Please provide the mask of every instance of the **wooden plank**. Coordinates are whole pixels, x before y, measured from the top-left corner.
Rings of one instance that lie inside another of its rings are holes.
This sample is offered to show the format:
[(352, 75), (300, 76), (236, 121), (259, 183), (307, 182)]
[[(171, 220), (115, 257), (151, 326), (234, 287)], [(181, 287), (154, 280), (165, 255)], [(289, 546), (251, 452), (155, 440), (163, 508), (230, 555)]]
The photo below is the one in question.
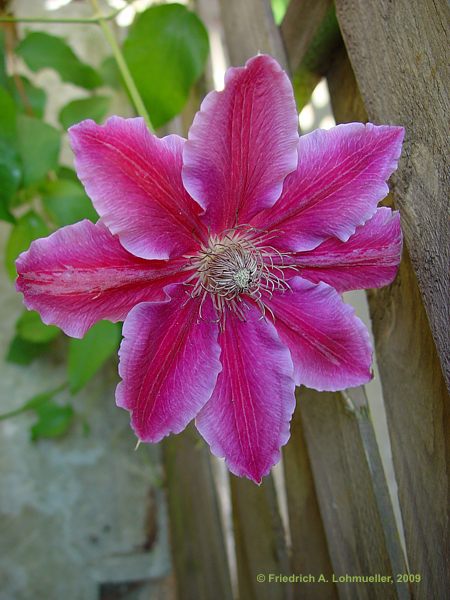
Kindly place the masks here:
[[(423, 599), (445, 597), (450, 586), (449, 573), (446, 563), (449, 538), (449, 496), (448, 475), (450, 458), (449, 399), (437, 354), (411, 262), (405, 249), (397, 278), (391, 286), (369, 292), (369, 301), (379, 369), (382, 383), (406, 541), (410, 571), (422, 576), (422, 582), (412, 584), (413, 597)], [(348, 57), (343, 51), (337, 58), (328, 78), (331, 100), (337, 121), (367, 120), (367, 116)]]
[(176, 436), (171, 436), (163, 441), (163, 451), (171, 540), (171, 546), (177, 589), (178, 600), (208, 600), (215, 598), (222, 600), (232, 600), (232, 593), (228, 565), (216, 491), (210, 463), (210, 450), (200, 441), (192, 425), (187, 430)]
[[(347, 458), (347, 466), (353, 469), (358, 465), (365, 478), (367, 489), (363, 491), (361, 497), (354, 499), (357, 507), (364, 502), (373, 512), (377, 536), (371, 538), (375, 548), (367, 548), (365, 553), (366, 565), (370, 562), (373, 567), (379, 557), (385, 557), (393, 575), (398, 571), (405, 570), (405, 563), (384, 473), (372, 423), (369, 416), (367, 401), (362, 387), (357, 390), (348, 390), (346, 396), (349, 403), (355, 402), (357, 408), (348, 416), (356, 421), (357, 428), (352, 425), (352, 430), (347, 432), (357, 451)], [(302, 33), (303, 43), (295, 43), (295, 27), (289, 26), (288, 13), (281, 27), (291, 67), (301, 71), (304, 66), (306, 57), (311, 51), (312, 41), (318, 37), (317, 32), (321, 30), (320, 18), (324, 19), (329, 9), (325, 2), (318, 2), (312, 6), (300, 0), (293, 0), (290, 6), (290, 13), (297, 19), (308, 23), (308, 33)], [(314, 51), (318, 58), (318, 64), (323, 65), (317, 74), (325, 72), (339, 47), (339, 39), (323, 36), (322, 43), (314, 43)], [(345, 560), (340, 552), (341, 539), (339, 534), (333, 538), (333, 529), (328, 529), (327, 518), (324, 514), (335, 567), (339, 564), (339, 558), (348, 572), (358, 567), (354, 549), (350, 551)], [(359, 485), (358, 479), (352, 478), (351, 469), (343, 480), (335, 480), (336, 493), (342, 485), (352, 488)], [(323, 472), (316, 463), (314, 474), (318, 481), (318, 492), (320, 497), (324, 478), (329, 477), (326, 466)], [(394, 597), (409, 598), (408, 585), (398, 585), (393, 593)], [(305, 420), (311, 424), (310, 406), (303, 404), (302, 411)], [(365, 520), (355, 520), (361, 535), (367, 535)], [(334, 421), (334, 408), (328, 406), (330, 423)], [(371, 592), (367, 588), (356, 592), (362, 597)], [(293, 433), (298, 444), (299, 429), (294, 428)], [(378, 597), (384, 597), (385, 590), (377, 589)], [(339, 587), (339, 594), (345, 594), (345, 590)], [(338, 448), (341, 452), (345, 450), (341, 444)], [(316, 392), (310, 392), (316, 396), (322, 396)], [(290, 451), (287, 446), (285, 455)], [(327, 500), (321, 497), (322, 503)], [(310, 23), (314, 23), (310, 31)], [(359, 547), (357, 542), (353, 548)]]
[(343, 43), (333, 4), (330, 0), (292, 0), (281, 25), (281, 31), (290, 66), (297, 105), (299, 112), (309, 102), (311, 95), (317, 85), (328, 69), (334, 53)]
[[(380, 510), (371, 473), (360, 432), (360, 423), (364, 422), (365, 426), (371, 427), (367, 407), (348, 410), (340, 393), (321, 393), (301, 387), (299, 401), (302, 412), (305, 437), (307, 442), (322, 515), (326, 530), (335, 576), (379, 574), (392, 577), (394, 582), (395, 573), (388, 550), (385, 530), (380, 518)], [(392, 583), (364, 584), (349, 582), (339, 582), (338, 587), (339, 597), (364, 599), (375, 598), (382, 600), (393, 598), (409, 598), (407, 585), (397, 586)]]
[[(292, 596), (292, 586), (268, 581), (269, 574), (290, 574), (290, 569), (282, 522), (279, 513), (275, 488), (272, 476), (267, 477), (259, 487), (246, 479), (236, 477), (232, 475), (230, 481), (238, 579), (239, 597), (246, 600), (290, 600)], [(267, 579), (262, 582), (257, 579), (258, 574), (264, 575)]]
[(358, 88), (354, 74), (345, 48), (341, 48), (336, 54), (335, 59), (327, 73), (327, 83), (329, 88), (330, 100), (336, 123), (343, 123), (355, 121), (364, 122), (368, 122), (368, 117), (360, 94)]
[(450, 382), (450, 348), (449, 323), (450, 317), (448, 277), (450, 238), (448, 198), (450, 183), (450, 170), (448, 166), (448, 116), (450, 112), (450, 102), (448, 92), (448, 27), (450, 12), (447, 0), (380, 0), (374, 3), (363, 0), (336, 0), (337, 15), (362, 97), (370, 120), (375, 122), (400, 124), (406, 127), (406, 139), (400, 167), (393, 179), (394, 185), (394, 199), (401, 212), (404, 233), (444, 372), (448, 386)]
[(321, 598), (325, 600), (332, 600), (337, 598), (337, 590), (331, 579), (333, 568), (331, 562), (324, 528), (320, 511), (303, 429), (301, 411), (296, 409), (291, 424), (291, 437), (289, 443), (283, 448), (283, 455), (290, 531), (291, 535), (291, 565), (293, 573), (311, 574), (318, 578), (321, 573), (328, 579), (328, 583), (321, 583), (319, 588), (317, 583), (303, 583), (294, 587), (293, 594), (294, 600), (316, 600), (320, 589)]
[(327, 13), (332, 5), (332, 0), (291, 0), (281, 25), (281, 32), (289, 62), (290, 68), (293, 73), (300, 67), (317, 31), (322, 23)]
[(228, 52), (231, 64), (236, 66), (244, 64), (246, 60), (259, 52), (268, 53), (275, 57), (283, 67), (287, 67), (284, 49), (280, 34), (274, 22), (270, 0), (231, 0), (220, 0), (222, 21), (225, 32)]
[(448, 563), (450, 534), (449, 495), (450, 447), (450, 400), (412, 266), (406, 252), (396, 281), (390, 288), (371, 293), (369, 297), (379, 370), (381, 375), (393, 456), (405, 534), (410, 571), (421, 575), (422, 583), (413, 585), (415, 597), (425, 600), (431, 598), (444, 598), (450, 588), (450, 574)]
[(396, 585), (398, 597), (406, 599), (410, 597), (409, 586), (397, 581), (394, 575), (407, 572), (405, 559), (388, 487), (380, 453), (372, 421), (370, 415), (368, 400), (364, 386), (356, 387), (341, 392), (349, 410), (356, 416), (360, 435), (372, 483), (374, 497), (380, 517), (380, 523), (383, 530), (386, 548), (394, 576), (394, 585)]

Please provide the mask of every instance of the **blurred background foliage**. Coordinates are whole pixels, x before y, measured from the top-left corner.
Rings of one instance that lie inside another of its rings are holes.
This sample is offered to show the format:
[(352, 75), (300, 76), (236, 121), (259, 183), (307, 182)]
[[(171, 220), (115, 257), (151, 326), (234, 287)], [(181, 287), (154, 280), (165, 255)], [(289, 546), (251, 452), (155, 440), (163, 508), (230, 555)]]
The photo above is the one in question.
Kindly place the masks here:
[[(204, 25), (197, 15), (181, 3), (155, 4), (141, 12), (133, 12), (132, 21), (123, 40), (109, 40), (112, 51), (97, 68), (81, 60), (63, 37), (34, 29), (19, 36), (14, 16), (3, 1), (0, 5), (0, 88), (0, 220), (6, 221), (10, 227), (5, 254), (5, 267), (13, 285), (16, 275), (15, 260), (35, 239), (49, 235), (58, 228), (85, 219), (95, 222), (98, 217), (74, 170), (61, 160), (61, 149), (65, 144), (66, 130), (75, 123), (87, 118), (101, 123), (109, 113), (114, 92), (121, 89), (126, 93), (137, 114), (144, 112), (155, 129), (164, 126), (183, 110), (193, 86), (203, 74), (209, 50), (208, 34)], [(24, 310), (15, 325), (15, 334), (5, 350), (5, 360), (25, 367), (37, 358), (51, 352), (65, 355), (67, 379), (57, 387), (25, 400), (19, 409), (0, 415), (0, 420), (12, 417), (27, 411), (34, 412), (36, 417), (30, 433), (32, 440), (64, 435), (76, 419), (82, 420), (85, 432), (90, 427), (81, 415), (77, 415), (71, 403), (57, 399), (60, 393), (68, 390), (72, 396), (78, 393), (110, 358), (116, 355), (121, 336), (121, 325), (103, 321), (93, 326), (82, 340), (68, 338), (57, 327), (44, 324), (37, 313)], [(61, 108), (57, 117), (58, 126), (49, 123), (45, 116), (48, 98), (45, 90), (35, 85), (31, 79), (44, 68), (54, 71), (61, 80), (79, 88), (81, 94)], [(105, 12), (102, 25), (97, 14), (83, 23), (67, 20), (66, 27), (106, 25), (135, 2), (130, 2), (110, 13)], [(275, 19), (279, 24), (287, 8), (288, 0), (272, 0)], [(126, 74), (122, 60), (146, 110), (140, 110)]]

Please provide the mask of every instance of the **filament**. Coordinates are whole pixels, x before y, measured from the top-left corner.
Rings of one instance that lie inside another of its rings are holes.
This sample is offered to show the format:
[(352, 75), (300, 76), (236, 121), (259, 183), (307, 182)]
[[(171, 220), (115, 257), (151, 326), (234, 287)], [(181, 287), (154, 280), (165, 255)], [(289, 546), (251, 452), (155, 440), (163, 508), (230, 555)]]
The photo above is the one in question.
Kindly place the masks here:
[(282, 253), (268, 243), (278, 236), (277, 232), (266, 232), (244, 225), (223, 231), (221, 235), (210, 235), (208, 243), (202, 247), (196, 255), (187, 257), (189, 261), (189, 269), (194, 271), (186, 283), (191, 287), (190, 298), (200, 298), (199, 311), (199, 318), (203, 319), (203, 304), (210, 297), (217, 316), (216, 320), (224, 329), (227, 316), (230, 313), (242, 321), (246, 321), (246, 314), (253, 303), (261, 311), (261, 318), (265, 318), (267, 311), (273, 319), (273, 313), (265, 302), (278, 292), (283, 293), (291, 289), (285, 279), (283, 259), (288, 253)]

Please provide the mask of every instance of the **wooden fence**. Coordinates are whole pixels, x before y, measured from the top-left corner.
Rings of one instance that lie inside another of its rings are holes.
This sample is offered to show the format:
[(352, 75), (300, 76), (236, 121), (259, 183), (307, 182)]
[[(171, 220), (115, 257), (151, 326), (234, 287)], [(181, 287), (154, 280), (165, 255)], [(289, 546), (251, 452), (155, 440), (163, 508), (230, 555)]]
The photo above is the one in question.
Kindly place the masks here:
[[(449, 9), (446, 0), (335, 0), (291, 0), (281, 27), (275, 26), (269, 0), (196, 0), (196, 7), (203, 20), (221, 19), (230, 64), (238, 65), (259, 51), (271, 53), (291, 73), (301, 104), (322, 76), (327, 79), (336, 122), (363, 121), (398, 124), (406, 127), (406, 139), (399, 169), (391, 181), (392, 195), (385, 201), (400, 210), (406, 245), (399, 273), (392, 286), (369, 293), (369, 304), (385, 404), (406, 545), (406, 557), (402, 549), (363, 387), (338, 394), (298, 389), (298, 406), (292, 425), (292, 437), (283, 452), (290, 539), (287, 546), (273, 478), (267, 476), (261, 488), (230, 475), (235, 552), (237, 557), (237, 583), (232, 587), (218, 499), (208, 450), (199, 443), (192, 429), (164, 443), (173, 554), (179, 599), (228, 599), (238, 595), (241, 600), (351, 598), (444, 600), (450, 591), (449, 546), (449, 398), (445, 381), (449, 384), (448, 269), (449, 238), (447, 192), (449, 169), (445, 169), (448, 107), (446, 84)], [(257, 574), (324, 574), (328, 583), (281, 584), (257, 581)], [(332, 583), (330, 575), (392, 575), (394, 584)], [(205, 89), (199, 89), (184, 117), (188, 124)]]

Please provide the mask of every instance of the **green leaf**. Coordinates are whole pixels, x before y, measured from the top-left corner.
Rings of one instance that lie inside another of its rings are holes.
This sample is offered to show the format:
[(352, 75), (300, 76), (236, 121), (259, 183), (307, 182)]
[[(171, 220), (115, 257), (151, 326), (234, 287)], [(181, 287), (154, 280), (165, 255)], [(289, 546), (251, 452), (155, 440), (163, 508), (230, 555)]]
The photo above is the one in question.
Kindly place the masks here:
[(50, 170), (55, 170), (57, 167), (60, 148), (61, 136), (60, 132), (53, 127), (37, 119), (22, 115), (18, 116), (18, 138), (19, 152), (22, 159), (23, 167), (23, 184), (27, 187), (44, 179)]
[(16, 222), (10, 211), (10, 202), (19, 187), (21, 176), (21, 167), (16, 153), (13, 147), (9, 145), (6, 147), (0, 138), (0, 219), (12, 223)]
[(16, 106), (23, 112), (27, 113), (31, 107), (34, 117), (42, 118), (44, 114), (46, 99), (46, 94), (44, 90), (35, 86), (24, 76), (20, 76), (19, 79), (21, 83), (25, 97), (27, 102), (25, 104), (23, 97), (19, 92), (13, 78), (10, 78), (10, 87)]
[[(15, 220), (14, 217), (9, 210), (7, 201), (3, 200), (5, 199), (1, 197), (1, 190), (0, 193), (0, 220), (2, 220), (13, 224)], [(4, 169), (4, 167), (1, 163), (1, 158), (0, 161), (0, 186), (2, 185), (2, 181), (6, 181), (9, 175), (9, 171)], [(2, 191), (6, 191), (4, 187)], [(8, 189), (11, 191), (11, 188)]]
[(4, 89), (0, 87), (0, 138), (6, 143), (15, 144), (17, 132), (17, 110), (11, 95)]
[(5, 264), (9, 276), (13, 281), (16, 277), (15, 260), (22, 251), (26, 250), (34, 239), (48, 235), (49, 231), (46, 225), (40, 216), (35, 212), (31, 210), (18, 219), (11, 231), (6, 245), (5, 256)]
[(59, 179), (59, 180), (48, 182), (40, 189), (42, 193), (41, 198), (46, 211), (53, 222), (59, 226), (65, 226), (79, 221), (84, 219), (88, 219), (95, 223), (98, 219), (98, 215), (93, 207), (92, 203), (85, 193), (83, 187), (78, 181), (74, 181), (67, 179)]
[(114, 89), (120, 89), (123, 85), (123, 80), (117, 65), (116, 59), (112, 56), (107, 56), (103, 61), (100, 66), (99, 70), (102, 78), (105, 84)]
[(72, 393), (78, 392), (95, 374), (103, 365), (109, 357), (113, 355), (117, 350), (120, 339), (120, 328), (115, 324), (105, 321), (100, 321), (89, 330), (83, 339), (70, 339), (68, 366), (69, 388)]
[(16, 323), (16, 331), (21, 338), (28, 341), (38, 343), (42, 343), (51, 341), (59, 335), (60, 331), (58, 327), (51, 325), (45, 325), (42, 321), (38, 313), (34, 311), (24, 311)]
[(62, 436), (69, 430), (74, 418), (74, 412), (71, 405), (66, 405), (62, 406), (57, 404), (51, 400), (40, 404), (36, 409), (38, 420), (31, 428), (31, 438), (33, 442), (41, 438), (53, 438)]
[(58, 72), (63, 81), (70, 82), (87, 89), (93, 89), (101, 85), (102, 81), (100, 75), (90, 66), (81, 61), (67, 44), (64, 39), (41, 32), (31, 32), (23, 39), (16, 49), (16, 53), (21, 56), (31, 70), (35, 72), (45, 68), (51, 68)]
[(14, 219), (9, 210), (10, 206), (10, 201), (17, 190), (19, 186), (22, 174), (16, 146), (17, 142), (17, 111), (13, 100), (6, 90), (0, 87), (0, 219), (10, 222), (14, 222)]
[(108, 111), (111, 99), (106, 96), (93, 96), (91, 97), (72, 101), (63, 107), (59, 115), (59, 121), (65, 130), (67, 129), (72, 125), (86, 119), (91, 119), (97, 122), (97, 123), (103, 120)]
[(10, 200), (9, 205), (11, 209), (19, 207), (25, 204), (29, 204), (35, 199), (38, 194), (38, 185), (35, 184), (29, 187), (19, 187), (18, 191), (15, 194)]
[(50, 346), (50, 343), (37, 343), (29, 342), (16, 335), (10, 343), (6, 357), (6, 361), (12, 363), (24, 366), (28, 365), (35, 359), (47, 352)]
[(75, 171), (75, 170), (72, 169), (66, 166), (59, 166), (56, 172), (58, 178), (72, 181), (76, 183), (80, 183), (77, 175)]
[(195, 14), (179, 4), (168, 4), (151, 7), (139, 15), (132, 27), (123, 48), (128, 65), (154, 125), (158, 127), (164, 124), (180, 112), (185, 104), (191, 87), (202, 73), (208, 53), (208, 34), (203, 24)]

